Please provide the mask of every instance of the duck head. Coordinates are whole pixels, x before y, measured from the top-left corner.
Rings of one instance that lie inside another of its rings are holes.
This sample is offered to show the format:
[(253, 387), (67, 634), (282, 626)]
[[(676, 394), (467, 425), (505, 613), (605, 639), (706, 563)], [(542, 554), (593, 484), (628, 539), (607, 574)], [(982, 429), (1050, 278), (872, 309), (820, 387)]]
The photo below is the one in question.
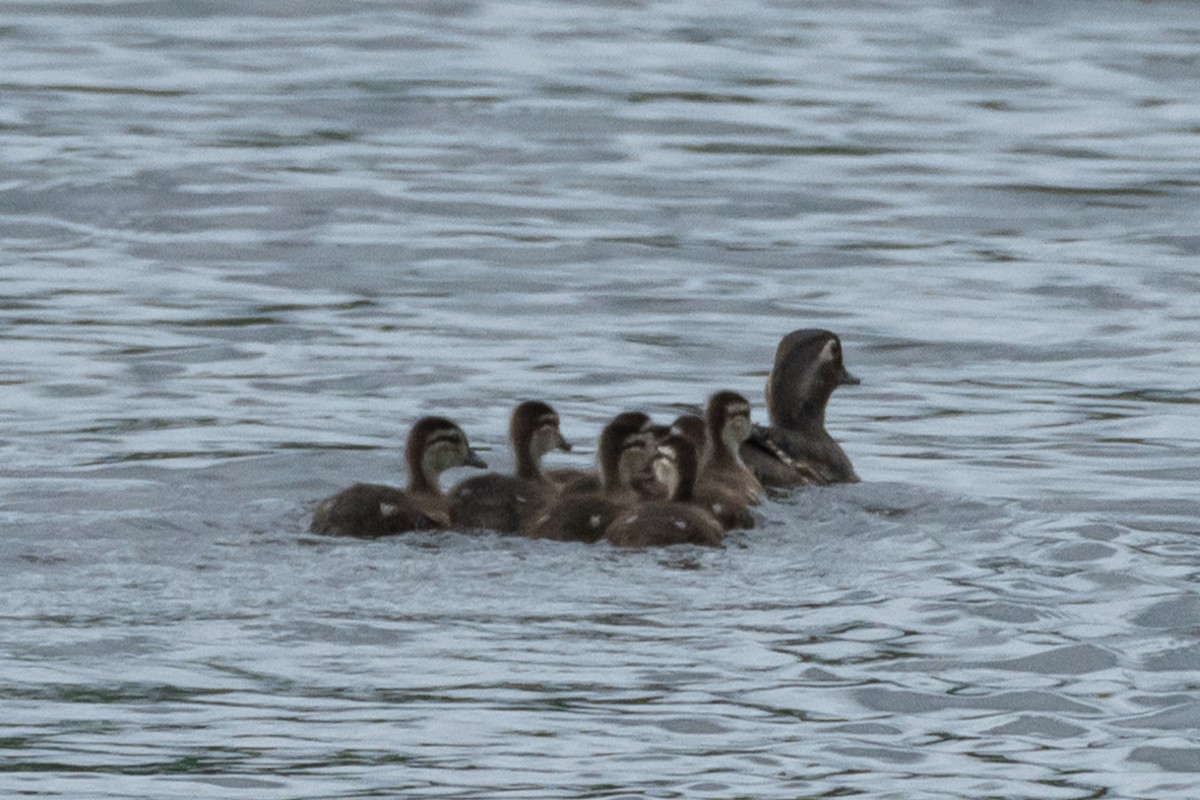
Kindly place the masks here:
[(453, 467), (466, 466), (486, 468), (486, 464), (471, 447), (464, 432), (454, 423), (442, 417), (424, 417), (416, 422), (410, 432), (406, 447), (406, 460), (408, 465), (410, 490), (438, 493), (438, 477), (444, 471)]
[(769, 415), (774, 424), (794, 430), (802, 430), (811, 425), (823, 427), (825, 408), (832, 393), (839, 385), (856, 385), (861, 382), (844, 368), (840, 338), (830, 331), (814, 329), (801, 329), (786, 335), (779, 344), (774, 364), (767, 382), (766, 395)]
[(616, 416), (601, 432), (598, 448), (598, 458), (602, 484), (606, 490), (630, 487), (637, 476), (645, 470), (648, 457), (648, 436), (646, 429), (651, 423), (650, 418), (642, 412), (625, 412)]
[(715, 448), (719, 441), (732, 456), (737, 454), (741, 444), (747, 440), (751, 434), (750, 405), (748, 400), (739, 393), (731, 391), (721, 391), (712, 395), (707, 404), (705, 421), (707, 433), (707, 441)]
[(675, 502), (689, 502), (692, 498), (699, 465), (699, 456), (693, 444), (683, 436), (672, 434), (658, 445), (652, 464), (655, 478), (667, 488), (669, 499)]
[(541, 401), (525, 401), (515, 408), (510, 419), (509, 438), (512, 449), (517, 460), (517, 473), (523, 477), (533, 478), (540, 475), (540, 461), (542, 456), (552, 450), (571, 451), (571, 446), (561, 434), (559, 416), (551, 406)]

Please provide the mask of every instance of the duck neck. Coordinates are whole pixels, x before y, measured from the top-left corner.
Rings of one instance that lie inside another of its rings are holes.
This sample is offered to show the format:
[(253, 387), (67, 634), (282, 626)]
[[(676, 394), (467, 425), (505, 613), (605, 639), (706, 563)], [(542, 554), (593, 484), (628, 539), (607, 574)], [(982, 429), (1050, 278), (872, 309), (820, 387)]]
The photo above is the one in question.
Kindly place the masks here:
[(675, 479), (675, 485), (670, 499), (674, 502), (690, 503), (694, 498), (694, 491), (696, 475), (694, 465), (678, 464)]
[(442, 470), (435, 453), (425, 450), (410, 459), (408, 466), (409, 473), (408, 488), (409, 492), (437, 495), (441, 494), (438, 478)]
[(729, 468), (741, 466), (740, 445), (730, 425), (724, 425), (721, 431), (711, 431), (706, 441), (701, 463), (705, 469), (710, 468)]
[(779, 427), (803, 433), (824, 431), (825, 410), (831, 391), (814, 396), (802, 401), (797, 398), (795, 402), (777, 402), (772, 404), (769, 410), (772, 422)]
[(523, 443), (514, 439), (511, 444), (514, 453), (516, 472), (517, 477), (525, 479), (534, 480), (542, 478), (540, 459), (540, 453), (536, 452), (533, 440), (527, 440)]

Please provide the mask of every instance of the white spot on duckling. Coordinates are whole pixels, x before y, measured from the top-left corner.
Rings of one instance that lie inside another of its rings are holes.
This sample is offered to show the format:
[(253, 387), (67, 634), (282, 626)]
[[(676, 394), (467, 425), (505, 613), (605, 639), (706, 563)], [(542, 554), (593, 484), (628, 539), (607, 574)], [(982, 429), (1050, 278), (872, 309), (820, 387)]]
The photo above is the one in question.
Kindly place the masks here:
[(396, 515), (399, 511), (399, 506), (388, 503), (381, 503), (379, 507), (380, 515), (384, 518)]

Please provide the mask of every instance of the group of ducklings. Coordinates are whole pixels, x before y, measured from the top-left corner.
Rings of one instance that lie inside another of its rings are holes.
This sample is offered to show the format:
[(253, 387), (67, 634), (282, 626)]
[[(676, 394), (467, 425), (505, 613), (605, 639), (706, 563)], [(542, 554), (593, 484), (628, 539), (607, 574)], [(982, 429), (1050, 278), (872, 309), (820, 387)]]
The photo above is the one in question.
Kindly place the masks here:
[(718, 545), (728, 530), (753, 526), (751, 507), (760, 501), (764, 489), (858, 481), (850, 460), (824, 428), (825, 407), (836, 386), (859, 383), (844, 367), (840, 339), (827, 330), (802, 329), (782, 338), (765, 390), (770, 426), (753, 425), (749, 401), (735, 391), (720, 391), (709, 397), (703, 418), (685, 414), (669, 425), (656, 425), (644, 412), (619, 413), (601, 431), (597, 452), (598, 470), (543, 469), (541, 462), (547, 452), (572, 449), (561, 433), (558, 413), (544, 401), (524, 401), (513, 410), (508, 437), (515, 459), (515, 474), (489, 473), (466, 478), (444, 494), (439, 487), (440, 474), (451, 467), (486, 467), (459, 426), (443, 417), (424, 417), (413, 425), (406, 444), (407, 488), (358, 483), (319, 503), (309, 529), (314, 533), (371, 538), (425, 529), (485, 530), (551, 540), (593, 542), (603, 539), (618, 547), (639, 547), (681, 544)]

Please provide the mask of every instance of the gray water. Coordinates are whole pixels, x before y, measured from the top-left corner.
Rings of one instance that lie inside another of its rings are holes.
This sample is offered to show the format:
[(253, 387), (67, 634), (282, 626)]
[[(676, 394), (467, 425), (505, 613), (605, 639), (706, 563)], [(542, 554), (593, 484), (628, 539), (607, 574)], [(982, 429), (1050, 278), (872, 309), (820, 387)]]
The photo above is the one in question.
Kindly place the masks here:
[[(0, 795), (84, 798), (1101, 798), (1194, 799), (1200, 766), (1200, 499), (1197, 494), (1200, 345), (1200, 13), (1191, 2), (368, 2), (25, 2), (0, 3)], [(668, 419), (720, 387), (741, 390), (757, 404), (778, 337), (799, 326), (837, 330), (861, 384), (835, 393), (828, 420), (865, 482), (803, 492), (762, 506), (760, 525), (719, 549), (637, 552), (453, 533), (372, 542), (319, 539), (304, 532), (315, 501), (354, 480), (403, 482), (400, 452), (408, 424), (424, 413), (451, 415), (502, 469), (506, 417), (517, 400), (538, 396), (556, 405), (577, 451), (554, 465), (587, 465), (605, 418), (631, 407)]]

